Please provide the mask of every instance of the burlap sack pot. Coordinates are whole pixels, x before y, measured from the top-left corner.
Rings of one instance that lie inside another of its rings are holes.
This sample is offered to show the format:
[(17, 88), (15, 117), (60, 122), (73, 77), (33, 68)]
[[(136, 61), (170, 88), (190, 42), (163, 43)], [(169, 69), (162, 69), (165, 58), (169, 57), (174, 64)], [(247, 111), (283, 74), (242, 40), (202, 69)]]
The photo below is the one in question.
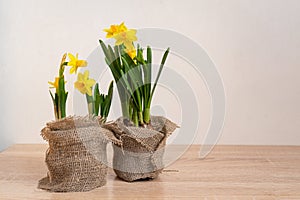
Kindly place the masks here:
[(48, 123), (45, 128), (42, 129), (41, 134), (44, 139), (49, 142), (49, 147), (46, 153), (45, 161), (49, 171), (48, 171), (47, 176), (39, 181), (38, 188), (47, 190), (53, 192), (76, 192), (89, 191), (95, 188), (100, 187), (106, 184), (107, 166), (107, 161), (106, 148), (108, 141), (112, 141), (118, 144), (119, 140), (115, 140), (112, 132), (99, 126), (98, 119), (91, 119), (87, 117), (69, 117), (64, 119)]
[(122, 118), (117, 119), (115, 122), (105, 125), (105, 128), (112, 130), (114, 134), (122, 143), (117, 143), (113, 144), (114, 155), (113, 156), (113, 168), (117, 176), (122, 179), (129, 182), (145, 179), (156, 179), (164, 168), (163, 161), (164, 147), (167, 139), (178, 126), (176, 124), (165, 118), (160, 116), (151, 116), (151, 128), (135, 127), (130, 123)]

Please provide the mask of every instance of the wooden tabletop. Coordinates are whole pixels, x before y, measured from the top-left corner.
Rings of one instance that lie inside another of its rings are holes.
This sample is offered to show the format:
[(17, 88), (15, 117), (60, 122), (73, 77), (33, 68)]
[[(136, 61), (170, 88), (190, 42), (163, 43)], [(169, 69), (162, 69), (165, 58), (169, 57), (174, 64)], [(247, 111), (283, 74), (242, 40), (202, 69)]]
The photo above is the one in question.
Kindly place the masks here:
[(107, 184), (103, 187), (88, 192), (78, 193), (52, 193), (37, 189), (37, 184), (38, 180), (45, 176), (47, 171), (44, 161), (44, 156), (48, 145), (38, 145), (14, 145), (5, 151), (0, 153), (0, 199), (44, 199), (58, 200), (69, 199), (73, 200), (80, 199), (182, 199), (231, 200), (241, 200), (295, 199), (300, 200), (300, 146), (216, 146), (211, 154), (206, 158), (201, 160), (198, 157), (199, 146), (191, 146), (187, 152), (178, 160), (167, 168), (158, 179), (151, 181), (142, 181), (130, 183), (124, 182), (116, 178), (112, 170), (109, 171)]

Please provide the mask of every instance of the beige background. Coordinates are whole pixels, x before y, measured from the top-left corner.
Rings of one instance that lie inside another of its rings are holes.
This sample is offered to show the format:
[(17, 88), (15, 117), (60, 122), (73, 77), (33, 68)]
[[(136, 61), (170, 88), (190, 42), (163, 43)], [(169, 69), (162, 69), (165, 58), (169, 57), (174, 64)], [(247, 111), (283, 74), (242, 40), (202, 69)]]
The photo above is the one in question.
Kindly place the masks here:
[[(39, 131), (47, 121), (53, 118), (51, 101), (48, 92), (47, 80), (52, 80), (56, 73), (58, 64), (61, 56), (65, 51), (72, 52), (77, 52), (85, 59), (98, 44), (98, 39), (105, 36), (102, 29), (110, 24), (125, 21), (128, 26), (136, 28), (151, 27), (166, 28), (183, 34), (192, 39), (204, 48), (217, 66), (225, 84), (227, 99), (227, 115), (222, 135), (219, 144), (233, 144), (300, 145), (299, 123), (300, 119), (300, 78), (300, 0), (188, 0), (184, 1), (162, 0), (142, 1), (136, 0), (120, 1), (106, 1), (92, 0), (88, 1), (66, 0), (39, 1), (35, 0), (20, 1), (14, 0), (0, 0), (0, 59), (1, 116), (0, 121), (0, 150), (12, 143), (38, 143), (43, 142), (39, 135)], [(209, 98), (200, 85), (200, 91), (204, 91), (200, 106), (203, 119), (196, 143), (201, 143), (209, 123), (210, 110), (207, 105)], [(68, 114), (72, 114), (72, 106), (70, 101)], [(199, 86), (193, 85), (197, 91)]]

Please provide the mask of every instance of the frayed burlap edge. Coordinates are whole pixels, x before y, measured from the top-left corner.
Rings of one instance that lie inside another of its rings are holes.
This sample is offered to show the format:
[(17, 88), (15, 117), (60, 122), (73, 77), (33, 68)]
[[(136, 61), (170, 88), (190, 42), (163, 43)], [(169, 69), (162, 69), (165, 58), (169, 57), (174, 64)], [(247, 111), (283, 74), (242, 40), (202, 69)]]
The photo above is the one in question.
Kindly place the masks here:
[(47, 132), (59, 130), (60, 131), (72, 129), (76, 129), (81, 128), (94, 126), (100, 128), (98, 129), (103, 130), (103, 135), (107, 141), (117, 145), (121, 145), (121, 141), (115, 137), (114, 133), (111, 131), (107, 129), (105, 129), (105, 124), (102, 124), (102, 118), (98, 116), (68, 116), (68, 117), (46, 123), (46, 127), (44, 127), (41, 131), (41, 135), (45, 141), (49, 141), (50, 136), (52, 138), (59, 137), (59, 134), (53, 135), (47, 135)]

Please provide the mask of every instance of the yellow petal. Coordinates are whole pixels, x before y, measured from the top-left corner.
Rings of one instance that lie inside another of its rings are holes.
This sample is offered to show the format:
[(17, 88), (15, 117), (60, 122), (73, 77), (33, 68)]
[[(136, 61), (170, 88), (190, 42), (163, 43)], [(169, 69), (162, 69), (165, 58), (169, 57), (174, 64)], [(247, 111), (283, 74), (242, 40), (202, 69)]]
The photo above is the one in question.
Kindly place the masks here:
[(110, 33), (110, 29), (103, 29), (104, 32)]
[(90, 79), (86, 81), (86, 86), (89, 87), (93, 87), (91, 86), (95, 85), (96, 81), (94, 79)]
[(113, 36), (116, 31), (116, 28), (115, 30), (114, 25), (111, 25), (109, 29), (104, 29), (105, 33), (106, 31), (107, 33), (106, 37), (109, 38)]
[(84, 80), (84, 75), (82, 73), (78, 73), (77, 80), (78, 81), (79, 81), (83, 82)]
[(87, 65), (87, 61), (83, 60), (78, 60), (77, 62), (77, 66), (80, 67), (86, 67)]
[[(49, 88), (58, 88), (59, 84), (59, 77), (55, 77), (55, 81), (53, 82), (48, 81), (48, 85), (49, 84), (52, 86)], [(65, 82), (66, 84), (66, 81)]]
[(83, 94), (87, 93), (86, 92), (84, 87), (84, 83), (78, 81), (74, 83), (74, 87)]
[(49, 81), (48, 80), (48, 84), (50, 85), (50, 88), (55, 88), (54, 85), (54, 83)]
[(70, 74), (72, 74), (76, 72), (77, 71), (76, 64), (75, 66), (72, 65), (71, 69), (70, 67)]
[(134, 49), (125, 49), (125, 51), (132, 59), (136, 57), (136, 50)]
[(121, 39), (117, 39), (115, 43), (115, 45), (118, 45), (116, 46), (123, 44), (123, 41)]
[(131, 29), (127, 31), (126, 34), (127, 39), (131, 41), (136, 41), (137, 39), (136, 34), (136, 30), (135, 29)]
[(135, 50), (135, 48), (132, 42), (131, 43), (127, 43), (126, 45), (126, 49), (129, 50)]
[(76, 61), (72, 60), (70, 61), (69, 61), (67, 65), (70, 66), (76, 66)]
[(90, 96), (92, 96), (92, 88), (91, 87), (87, 87), (86, 89), (86, 93)]
[(77, 59), (74, 57), (75, 56), (70, 53), (68, 53), (68, 56), (70, 60), (71, 61)]
[(89, 74), (89, 70), (85, 70), (84, 75), (83, 74), (84, 78), (83, 78), (85, 81), (88, 80)]
[(118, 40), (115, 42), (115, 46), (116, 44), (117, 46), (123, 44), (123, 41), (122, 40)]
[(127, 27), (123, 24), (125, 23), (123, 21), (119, 26), (119, 30), (120, 32), (127, 31)]
[(134, 47), (131, 41), (125, 41), (124, 44), (126, 48), (127, 49), (131, 50), (135, 48)]

